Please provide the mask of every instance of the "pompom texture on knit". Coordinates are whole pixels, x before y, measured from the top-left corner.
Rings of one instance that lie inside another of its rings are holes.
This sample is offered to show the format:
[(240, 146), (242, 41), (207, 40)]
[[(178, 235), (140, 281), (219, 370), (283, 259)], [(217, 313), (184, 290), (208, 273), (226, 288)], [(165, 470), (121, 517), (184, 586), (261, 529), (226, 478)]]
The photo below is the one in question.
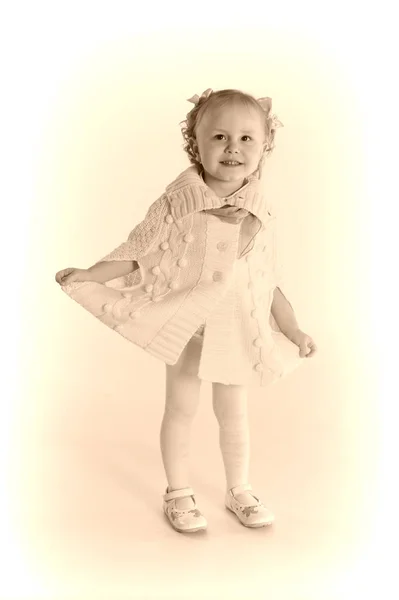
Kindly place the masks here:
[(168, 211), (168, 202), (166, 194), (162, 196), (152, 203), (148, 210), (144, 220), (137, 225), (130, 233), (127, 241), (123, 243), (103, 258), (99, 262), (105, 261), (122, 260), (136, 260), (148, 253), (157, 237), (163, 219), (166, 215)]

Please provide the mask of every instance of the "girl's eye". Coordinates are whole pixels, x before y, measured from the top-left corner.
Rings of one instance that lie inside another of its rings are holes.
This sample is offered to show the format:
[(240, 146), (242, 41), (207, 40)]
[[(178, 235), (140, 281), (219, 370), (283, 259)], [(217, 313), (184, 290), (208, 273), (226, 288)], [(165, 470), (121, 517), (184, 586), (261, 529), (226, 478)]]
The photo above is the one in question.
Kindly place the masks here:
[[(224, 135), (222, 134), (216, 134), (215, 138), (216, 137), (217, 138), (224, 137)], [(246, 138), (251, 139), (250, 136), (246, 135), (244, 135), (243, 138)]]

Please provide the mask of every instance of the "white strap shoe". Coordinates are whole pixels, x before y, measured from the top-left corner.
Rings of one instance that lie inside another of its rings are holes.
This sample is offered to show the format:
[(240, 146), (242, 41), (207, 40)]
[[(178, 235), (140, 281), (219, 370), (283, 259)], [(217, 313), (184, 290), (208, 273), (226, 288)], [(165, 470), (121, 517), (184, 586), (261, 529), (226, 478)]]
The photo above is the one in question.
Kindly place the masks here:
[(243, 525), (247, 527), (261, 527), (272, 524), (274, 520), (274, 515), (257, 497), (252, 495), (258, 503), (253, 506), (247, 505), (239, 502), (235, 496), (246, 491), (251, 491), (253, 487), (249, 484), (246, 484), (234, 487), (227, 491), (225, 497), (225, 507), (235, 514)]
[[(179, 532), (194, 532), (206, 529), (207, 525), (207, 521), (197, 507), (193, 489), (189, 487), (168, 492), (166, 487), (166, 492), (163, 496), (163, 509), (171, 524), (174, 529)], [(194, 507), (190, 509), (180, 509), (176, 508), (176, 499), (185, 497), (191, 497), (194, 503)]]

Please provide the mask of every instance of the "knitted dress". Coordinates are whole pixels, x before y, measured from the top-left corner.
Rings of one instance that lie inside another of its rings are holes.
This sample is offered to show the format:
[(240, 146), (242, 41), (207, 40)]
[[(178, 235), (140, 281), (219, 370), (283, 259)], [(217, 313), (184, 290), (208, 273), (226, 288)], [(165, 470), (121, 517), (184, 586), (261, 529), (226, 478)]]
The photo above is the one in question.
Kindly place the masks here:
[[(204, 211), (208, 214), (212, 214), (223, 220), (228, 220), (237, 223), (241, 223), (246, 218), (255, 219), (251, 213), (244, 208), (240, 208), (227, 204), (220, 208), (216, 209), (211, 209)], [(242, 228), (240, 230), (240, 244), (238, 249), (237, 258), (241, 255), (243, 248), (245, 248), (249, 241)], [(194, 334), (193, 338), (199, 342), (203, 342), (205, 323), (203, 323)]]

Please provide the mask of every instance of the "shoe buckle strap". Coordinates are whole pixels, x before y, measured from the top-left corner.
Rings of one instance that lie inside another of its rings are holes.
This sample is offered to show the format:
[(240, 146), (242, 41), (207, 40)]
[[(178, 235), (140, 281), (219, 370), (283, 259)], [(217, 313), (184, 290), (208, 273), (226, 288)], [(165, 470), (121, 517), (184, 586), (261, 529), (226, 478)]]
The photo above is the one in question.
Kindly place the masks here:
[(194, 491), (191, 487), (187, 487), (182, 489), (176, 490), (170, 492), (166, 492), (163, 497), (165, 501), (168, 501), (174, 499), (180, 498), (189, 497), (194, 495)]
[(253, 489), (252, 488), (251, 484), (241, 484), (243, 485), (236, 486), (230, 489), (230, 491), (233, 495), (239, 494), (246, 491), (250, 491)]

